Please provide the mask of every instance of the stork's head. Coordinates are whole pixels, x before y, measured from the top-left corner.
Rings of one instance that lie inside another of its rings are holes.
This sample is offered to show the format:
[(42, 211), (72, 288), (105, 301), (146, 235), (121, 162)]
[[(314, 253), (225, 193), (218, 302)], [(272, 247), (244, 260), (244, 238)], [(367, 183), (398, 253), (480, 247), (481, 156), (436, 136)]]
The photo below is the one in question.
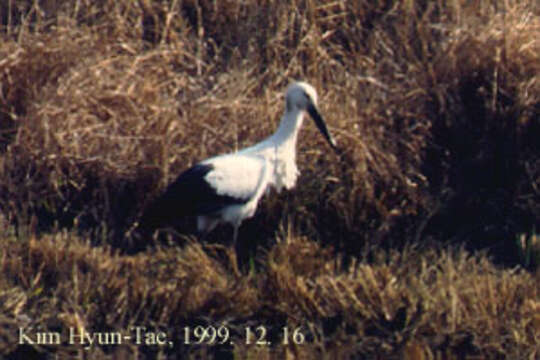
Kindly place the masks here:
[(317, 107), (317, 94), (315, 89), (308, 83), (299, 81), (292, 84), (287, 88), (286, 95), (286, 112), (290, 112), (295, 110), (306, 111), (311, 117), (322, 134), (333, 149), (337, 151), (337, 146), (335, 141), (327, 128), (326, 124)]

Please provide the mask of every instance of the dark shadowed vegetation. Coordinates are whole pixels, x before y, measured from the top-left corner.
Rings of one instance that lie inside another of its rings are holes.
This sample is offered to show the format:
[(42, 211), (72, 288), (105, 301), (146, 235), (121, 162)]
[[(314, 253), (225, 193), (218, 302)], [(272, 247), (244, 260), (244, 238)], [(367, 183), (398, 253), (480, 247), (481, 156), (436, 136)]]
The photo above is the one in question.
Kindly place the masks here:
[[(343, 1), (7, 0), (0, 3), (0, 337), (0, 354), (83, 355), (89, 358), (183, 356), (189, 358), (381, 358), (432, 359), (493, 358), (530, 359), (540, 356), (540, 270), (540, 147), (540, 6), (533, 0), (429, 1)], [(143, 209), (183, 170), (206, 157), (250, 145), (274, 131), (283, 110), (282, 90), (294, 79), (305, 79), (318, 89), (320, 107), (343, 152), (339, 157), (330, 151), (309, 121), (299, 136), (298, 161), (302, 174), (295, 190), (263, 198), (255, 217), (240, 228), (239, 263), (222, 247), (231, 237), (230, 229), (224, 228), (202, 244), (190, 235), (190, 219), (169, 236), (170, 244), (138, 235), (136, 224)], [(176, 342), (172, 347), (134, 346), (96, 346), (86, 351), (74, 345), (17, 346), (18, 328), (66, 333), (70, 327), (92, 331), (127, 331), (136, 324), (167, 332)], [(183, 344), (183, 326), (226, 324), (236, 345), (196, 346)], [(244, 343), (245, 327), (268, 326), (271, 347)], [(277, 345), (282, 327), (303, 329), (305, 344)]]

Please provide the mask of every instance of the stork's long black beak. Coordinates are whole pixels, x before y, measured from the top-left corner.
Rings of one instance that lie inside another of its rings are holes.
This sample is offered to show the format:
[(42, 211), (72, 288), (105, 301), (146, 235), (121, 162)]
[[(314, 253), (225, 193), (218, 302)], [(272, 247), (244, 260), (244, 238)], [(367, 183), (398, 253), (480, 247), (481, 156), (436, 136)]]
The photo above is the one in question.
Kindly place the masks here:
[(336, 142), (330, 133), (323, 118), (314, 104), (310, 102), (307, 108), (307, 111), (314, 121), (316, 125), (322, 134), (333, 149), (337, 152), (339, 152), (337, 146)]

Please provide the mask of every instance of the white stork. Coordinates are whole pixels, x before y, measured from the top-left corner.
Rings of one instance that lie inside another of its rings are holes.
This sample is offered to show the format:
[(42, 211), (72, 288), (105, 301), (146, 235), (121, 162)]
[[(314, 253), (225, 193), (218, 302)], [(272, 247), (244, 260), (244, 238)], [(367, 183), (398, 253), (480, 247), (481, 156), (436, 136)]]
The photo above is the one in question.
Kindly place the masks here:
[(197, 229), (204, 236), (210, 232), (220, 223), (230, 223), (233, 227), (233, 243), (235, 245), (241, 223), (254, 215), (258, 202), (269, 187), (275, 188), (278, 192), (283, 188), (290, 189), (294, 187), (299, 173), (295, 160), (295, 152), (297, 137), (306, 112), (311, 116), (320, 131), (333, 149), (337, 150), (336, 144), (317, 108), (317, 93), (312, 86), (304, 82), (296, 82), (289, 86), (285, 94), (286, 106), (280, 124), (275, 133), (259, 143), (239, 151), (213, 157), (200, 162), (183, 172), (145, 212), (141, 219), (141, 227), (156, 229), (174, 222), (178, 217), (197, 216)]

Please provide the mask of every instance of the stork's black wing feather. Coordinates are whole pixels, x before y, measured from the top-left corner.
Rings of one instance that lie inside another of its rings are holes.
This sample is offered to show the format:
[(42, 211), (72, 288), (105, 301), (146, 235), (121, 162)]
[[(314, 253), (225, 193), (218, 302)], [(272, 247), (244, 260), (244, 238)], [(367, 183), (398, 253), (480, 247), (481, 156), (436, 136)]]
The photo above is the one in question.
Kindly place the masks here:
[(169, 185), (165, 192), (154, 201), (144, 212), (140, 221), (140, 225), (142, 229), (153, 231), (158, 228), (174, 224), (180, 218), (186, 216), (203, 215), (207, 215), (218, 211), (229, 205), (245, 203), (248, 199), (217, 194), (215, 189), (205, 180), (205, 176), (214, 169), (214, 165), (205, 163), (207, 164), (198, 164), (188, 169), (179, 175), (177, 179)]

